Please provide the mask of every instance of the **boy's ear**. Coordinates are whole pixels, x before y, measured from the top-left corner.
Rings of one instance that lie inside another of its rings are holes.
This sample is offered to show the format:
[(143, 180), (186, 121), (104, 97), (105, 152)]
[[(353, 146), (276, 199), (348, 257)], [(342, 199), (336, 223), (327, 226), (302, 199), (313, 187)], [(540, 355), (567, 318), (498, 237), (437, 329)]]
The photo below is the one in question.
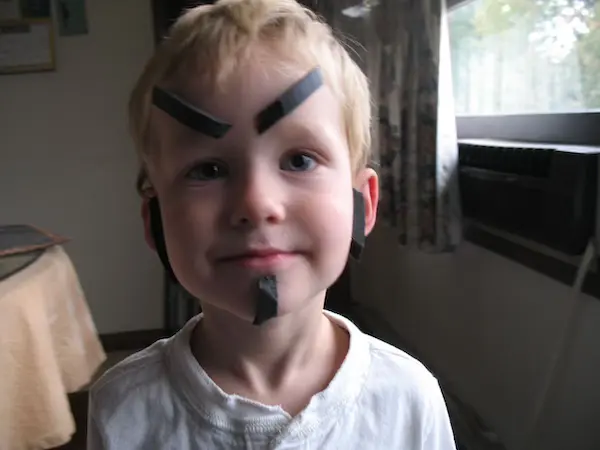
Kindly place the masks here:
[(152, 250), (156, 251), (156, 244), (153, 237), (152, 229), (151, 225), (150, 198), (144, 197), (142, 202), (141, 209), (141, 214), (143, 222), (144, 230), (144, 237), (147, 244)]
[(364, 168), (359, 173), (355, 179), (355, 189), (362, 193), (364, 201), (365, 223), (365, 235), (368, 236), (374, 228), (376, 221), (379, 198), (379, 182), (377, 174), (372, 168)]

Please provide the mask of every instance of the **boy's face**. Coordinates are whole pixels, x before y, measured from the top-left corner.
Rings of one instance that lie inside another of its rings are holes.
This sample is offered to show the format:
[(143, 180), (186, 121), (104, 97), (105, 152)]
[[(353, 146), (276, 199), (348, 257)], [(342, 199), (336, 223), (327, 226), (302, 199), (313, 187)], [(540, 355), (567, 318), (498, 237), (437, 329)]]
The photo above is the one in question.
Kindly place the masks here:
[[(366, 169), (353, 178), (339, 103), (324, 84), (292, 112), (262, 134), (258, 134), (255, 127), (255, 116), (313, 68), (303, 65), (286, 65), (284, 70), (263, 56), (246, 65), (229, 79), (222, 93), (206, 87), (192, 76), (172, 89), (182, 97), (214, 116), (233, 125), (222, 139), (214, 139), (187, 128), (157, 108), (153, 108), (152, 122), (160, 149), (148, 166), (149, 174), (160, 203), (165, 237), (170, 263), (180, 283), (207, 307), (219, 308), (251, 321), (255, 315), (254, 288), (256, 279), (262, 275), (276, 275), (281, 316), (323, 299), (324, 292), (341, 274), (348, 258), (353, 218), (352, 184), (365, 194), (367, 233), (373, 228), (377, 201), (377, 180), (373, 171)], [(146, 231), (149, 225), (146, 213)]]

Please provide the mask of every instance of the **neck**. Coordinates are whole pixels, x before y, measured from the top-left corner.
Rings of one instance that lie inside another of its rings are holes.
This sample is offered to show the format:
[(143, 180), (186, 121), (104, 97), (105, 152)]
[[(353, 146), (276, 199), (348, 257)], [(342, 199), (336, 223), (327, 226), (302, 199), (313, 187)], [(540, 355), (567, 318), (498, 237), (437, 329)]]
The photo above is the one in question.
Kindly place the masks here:
[(192, 338), (192, 351), (205, 371), (219, 384), (218, 378), (227, 378), (226, 383), (239, 385), (250, 391), (259, 392), (271, 392), (279, 390), (292, 379), (305, 373), (320, 359), (331, 360), (332, 352), (336, 353), (336, 342), (338, 332), (335, 327), (323, 313), (325, 292), (320, 297), (309, 302), (302, 310), (272, 319), (260, 326), (255, 326), (225, 311), (203, 304), (204, 315)]

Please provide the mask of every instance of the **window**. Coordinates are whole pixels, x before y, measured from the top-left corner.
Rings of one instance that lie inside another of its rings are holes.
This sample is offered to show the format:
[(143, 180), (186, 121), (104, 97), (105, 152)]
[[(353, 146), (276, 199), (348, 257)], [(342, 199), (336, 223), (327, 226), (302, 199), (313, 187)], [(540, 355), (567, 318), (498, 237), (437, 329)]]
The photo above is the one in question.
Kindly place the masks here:
[(449, 15), (454, 90), (460, 137), (486, 137), (490, 138), (584, 144), (600, 144), (600, 36), (600, 0), (473, 0), (460, 3), (451, 9)]

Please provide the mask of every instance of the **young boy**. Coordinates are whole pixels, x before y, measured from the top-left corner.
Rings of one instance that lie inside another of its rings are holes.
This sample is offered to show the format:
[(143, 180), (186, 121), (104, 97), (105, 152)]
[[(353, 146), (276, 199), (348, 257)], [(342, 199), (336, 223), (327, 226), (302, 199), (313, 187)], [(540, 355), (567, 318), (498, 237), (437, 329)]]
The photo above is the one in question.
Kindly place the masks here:
[(370, 103), (368, 81), (326, 25), (293, 0), (222, 0), (214, 4), (190, 9), (178, 20), (145, 69), (132, 94), (130, 116), (145, 179), (143, 214), (147, 243), (158, 252), (169, 273), (201, 302), (203, 314), (190, 320), (174, 337), (158, 342), (108, 371), (93, 387), (90, 394), (88, 449), (134, 450), (141, 449), (239, 449), (450, 450), (455, 448), (447, 411), (436, 379), (418, 362), (401, 351), (362, 333), (347, 319), (323, 310), (326, 291), (343, 272), (349, 253), (358, 256), (364, 236), (375, 226), (379, 180), (368, 166), (370, 142)]

